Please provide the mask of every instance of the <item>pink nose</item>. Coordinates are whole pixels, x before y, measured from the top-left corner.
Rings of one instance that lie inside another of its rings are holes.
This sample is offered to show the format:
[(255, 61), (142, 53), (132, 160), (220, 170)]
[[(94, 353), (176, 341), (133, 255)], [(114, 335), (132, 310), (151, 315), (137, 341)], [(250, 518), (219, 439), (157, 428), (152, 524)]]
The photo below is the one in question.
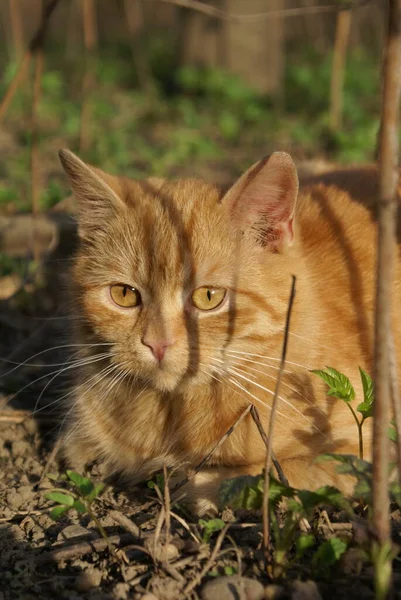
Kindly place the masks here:
[(175, 342), (163, 340), (159, 341), (151, 341), (146, 339), (142, 339), (142, 343), (146, 346), (149, 347), (155, 358), (160, 362), (162, 361), (165, 355), (166, 350), (170, 346)]

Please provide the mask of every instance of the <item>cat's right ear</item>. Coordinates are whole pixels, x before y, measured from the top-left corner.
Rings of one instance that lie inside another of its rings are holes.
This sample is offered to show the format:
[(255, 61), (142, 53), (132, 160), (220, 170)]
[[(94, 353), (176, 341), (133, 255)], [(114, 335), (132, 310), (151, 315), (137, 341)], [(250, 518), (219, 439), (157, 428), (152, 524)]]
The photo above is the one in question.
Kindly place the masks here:
[(274, 252), (281, 252), (293, 244), (295, 207), (298, 193), (298, 179), (296, 167), (289, 154), (282, 152), (275, 152), (248, 169), (230, 189), (221, 201), (227, 204), (233, 220), (235, 224), (243, 233), (248, 235), (259, 244)]
[(59, 150), (59, 157), (62, 165), (67, 175), (73, 192), (78, 202), (78, 227), (79, 235), (83, 238), (91, 238), (94, 232), (98, 231), (103, 223), (119, 210), (124, 208), (125, 204), (119, 195), (119, 184), (118, 179), (86, 164), (73, 153), (67, 149)]

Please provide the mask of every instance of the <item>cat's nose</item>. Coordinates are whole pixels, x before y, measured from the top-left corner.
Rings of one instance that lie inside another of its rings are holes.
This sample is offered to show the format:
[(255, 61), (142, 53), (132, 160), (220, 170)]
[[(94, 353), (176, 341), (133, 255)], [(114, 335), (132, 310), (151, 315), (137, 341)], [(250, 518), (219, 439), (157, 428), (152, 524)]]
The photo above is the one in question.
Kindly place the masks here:
[(149, 347), (155, 358), (160, 362), (163, 360), (166, 351), (169, 346), (173, 345), (174, 340), (160, 340), (156, 341), (143, 338), (142, 342), (145, 346)]

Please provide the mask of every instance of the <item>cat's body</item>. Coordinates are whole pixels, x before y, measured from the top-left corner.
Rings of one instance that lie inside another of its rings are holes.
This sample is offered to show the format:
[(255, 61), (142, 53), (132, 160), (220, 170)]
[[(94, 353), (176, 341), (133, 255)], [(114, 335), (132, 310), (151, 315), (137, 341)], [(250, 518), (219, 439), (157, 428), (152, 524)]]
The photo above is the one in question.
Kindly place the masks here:
[[(79, 318), (75, 327), (75, 343), (82, 344), (81, 355), (87, 362), (78, 375), (66, 436), (67, 456), (75, 463), (101, 458), (111, 471), (122, 471), (138, 480), (165, 465), (188, 469), (202, 460), (251, 401), (257, 407), (266, 430), (280, 357), (292, 274), (297, 275), (297, 293), (292, 317), (285, 375), (282, 382), (273, 446), (276, 456), (292, 486), (314, 488), (326, 483), (342, 484), (329, 466), (312, 464), (319, 452), (358, 453), (358, 441), (354, 419), (344, 403), (326, 396), (324, 385), (309, 370), (332, 366), (350, 377), (361, 400), (358, 366), (372, 374), (376, 231), (372, 209), (375, 198), (368, 181), (378, 179), (375, 170), (363, 172), (365, 205), (342, 190), (342, 178), (337, 187), (316, 184), (300, 192), (293, 221), (298, 186), (294, 166), (287, 155), (277, 154), (251, 168), (225, 196), (217, 188), (197, 180), (131, 182), (106, 175), (83, 164), (68, 152), (61, 158), (80, 204), (79, 228), (82, 240), (73, 271), (73, 308)], [(266, 449), (249, 414), (211, 458), (210, 465), (193, 480), (190, 495), (198, 500), (199, 511), (209, 505), (201, 500), (215, 500), (220, 480), (238, 474), (262, 472)], [(110, 285), (125, 295), (118, 283), (135, 288), (139, 305), (125, 308), (114, 303), (110, 295)], [(211, 294), (227, 289), (224, 302), (214, 310), (197, 309), (192, 291), (200, 289), (204, 303)], [(398, 250), (393, 303), (395, 316), (401, 299), (401, 254)], [(393, 319), (398, 363), (401, 367), (401, 319)], [(370, 452), (370, 427), (364, 433), (367, 456)]]

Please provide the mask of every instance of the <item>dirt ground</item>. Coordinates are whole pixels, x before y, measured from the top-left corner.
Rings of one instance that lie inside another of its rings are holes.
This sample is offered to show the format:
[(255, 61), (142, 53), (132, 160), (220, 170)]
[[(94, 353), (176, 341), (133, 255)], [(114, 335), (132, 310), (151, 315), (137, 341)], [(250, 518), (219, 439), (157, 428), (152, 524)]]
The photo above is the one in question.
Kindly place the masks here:
[[(261, 515), (248, 513), (234, 514), (227, 509), (221, 516), (228, 526), (206, 540), (197, 519), (174, 505), (168, 516), (156, 493), (145, 484), (137, 487), (128, 497), (123, 489), (109, 488), (94, 505), (94, 511), (115, 550), (110, 551), (91, 517), (71, 511), (56, 522), (48, 516), (52, 505), (45, 497), (47, 490), (62, 485), (41, 476), (61, 427), (63, 399), (68, 393), (68, 372), (61, 370), (67, 356), (64, 347), (68, 339), (68, 316), (65, 312), (65, 274), (74, 239), (69, 218), (64, 220), (52, 213), (41, 230), (44, 251), (38, 267), (30, 267), (12, 279), (1, 279), (0, 286), (3, 293), (0, 306), (0, 600), (66, 599), (119, 600), (135, 598), (169, 600), (184, 598), (201, 598), (205, 600), (310, 599), (351, 598), (367, 600), (374, 597), (371, 565), (364, 560), (358, 547), (361, 529), (331, 513), (332, 528), (319, 512), (312, 526), (322, 540), (336, 533), (350, 541), (349, 549), (334, 570), (322, 575), (314, 573), (307, 553), (301, 563), (292, 566), (281, 580), (272, 581), (267, 574), (262, 549)], [(14, 243), (8, 239), (9, 249), (23, 247), (32, 223), (21, 224), (13, 218)], [(395, 561), (393, 597), (401, 599), (401, 569), (399, 561)], [(400, 544), (399, 509), (393, 512), (394, 541)], [(60, 475), (63, 467), (53, 460), (50, 466), (50, 474)], [(95, 480), (101, 480), (101, 467), (95, 465), (89, 475)]]

